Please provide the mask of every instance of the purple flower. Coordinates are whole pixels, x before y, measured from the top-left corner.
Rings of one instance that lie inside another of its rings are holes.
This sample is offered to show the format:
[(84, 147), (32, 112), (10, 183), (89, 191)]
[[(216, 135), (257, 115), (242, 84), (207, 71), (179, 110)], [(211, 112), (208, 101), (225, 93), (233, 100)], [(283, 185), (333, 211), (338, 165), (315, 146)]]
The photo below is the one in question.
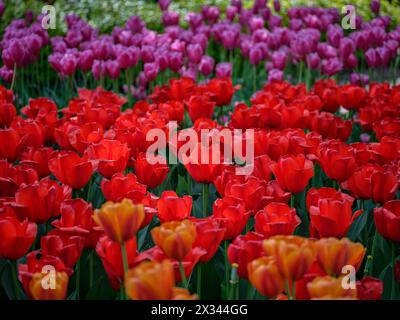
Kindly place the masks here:
[(280, 51), (275, 51), (272, 55), (272, 62), (275, 69), (283, 70), (285, 69), (288, 57), (288, 53), (282, 50), (278, 50)]
[(119, 63), (115, 60), (108, 60), (106, 63), (106, 69), (108, 76), (112, 79), (117, 79), (120, 75), (120, 68)]
[(187, 54), (189, 62), (196, 64), (200, 63), (203, 54), (203, 50), (202, 47), (198, 44), (189, 44), (187, 47)]
[(232, 75), (232, 67), (231, 63), (225, 62), (221, 62), (216, 65), (216, 74), (217, 78), (223, 78), (228, 77), (229, 79)]
[(273, 69), (269, 71), (268, 76), (268, 82), (280, 81), (284, 80), (283, 79), (284, 74), (283, 71), (277, 69)]
[(342, 70), (343, 66), (342, 62), (339, 59), (335, 58), (330, 58), (332, 59), (323, 60), (321, 66), (321, 72), (326, 75), (329, 76), (331, 76), (337, 73)]
[(228, 20), (233, 21), (235, 17), (238, 12), (238, 9), (236, 7), (232, 6), (228, 6), (225, 11), (226, 17)]
[(178, 12), (171, 12), (167, 11), (163, 13), (162, 18), (162, 22), (164, 26), (172, 26), (179, 25), (179, 23), (180, 17)]
[(95, 79), (98, 80), (106, 75), (106, 67), (104, 61), (96, 60), (94, 60), (92, 67), (92, 72)]
[(5, 5), (3, 1), (0, 1), (0, 18), (4, 13), (5, 9)]
[(317, 69), (319, 66), (320, 62), (320, 58), (318, 54), (319, 53), (311, 53), (307, 55), (306, 60), (307, 66), (311, 69)]
[(273, 3), (274, 9), (277, 13), (278, 12), (281, 10), (281, 5), (279, 0), (274, 0)]
[(215, 63), (213, 58), (205, 55), (202, 58), (199, 65), (199, 70), (201, 74), (205, 76), (209, 76), (212, 73), (214, 66)]
[(12, 82), (13, 77), (14, 73), (12, 69), (8, 69), (7, 66), (2, 66), (0, 69), (0, 78), (2, 78), (5, 82), (10, 83)]
[(369, 134), (367, 133), (364, 133), (360, 134), (360, 141), (364, 143), (369, 143), (371, 138)]
[(376, 14), (378, 15), (380, 10), (380, 0), (371, 0), (370, 7), (371, 7), (371, 11)]
[(263, 58), (262, 53), (262, 52), (258, 47), (254, 47), (250, 49), (249, 56), (250, 63), (254, 65), (258, 65), (262, 59)]
[(365, 52), (365, 58), (367, 63), (370, 68), (374, 68), (378, 66), (377, 59), (377, 53), (375, 49), (371, 48)]
[(159, 6), (162, 11), (166, 11), (168, 8), (171, 2), (171, 0), (160, 0), (158, 1), (159, 5)]
[(148, 82), (150, 82), (156, 79), (159, 71), (158, 66), (156, 63), (145, 63), (144, 66), (144, 73)]
[(85, 72), (91, 70), (93, 64), (94, 58), (94, 56), (92, 50), (86, 50), (79, 53), (78, 65), (81, 70)]
[(78, 63), (78, 61), (74, 54), (65, 54), (60, 61), (61, 68), (61, 74), (67, 76), (71, 76), (75, 73)]
[(174, 51), (170, 51), (168, 54), (168, 61), (169, 67), (172, 71), (177, 72), (179, 71), (183, 64), (183, 54), (180, 52)]
[(147, 45), (141, 48), (140, 54), (140, 58), (142, 59), (144, 63), (148, 63), (156, 61), (155, 60), (154, 53), (155, 49), (153, 46), (149, 46)]

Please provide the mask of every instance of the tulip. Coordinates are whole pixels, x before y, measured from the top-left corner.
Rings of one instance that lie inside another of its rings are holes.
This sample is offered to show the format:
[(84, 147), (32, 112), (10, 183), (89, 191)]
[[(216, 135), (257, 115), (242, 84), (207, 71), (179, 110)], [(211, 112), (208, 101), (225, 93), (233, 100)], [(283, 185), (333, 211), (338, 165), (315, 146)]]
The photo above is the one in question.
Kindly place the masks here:
[(296, 209), (290, 207), (284, 203), (272, 202), (267, 205), (263, 210), (258, 212), (255, 217), (255, 229), (257, 233), (263, 234), (266, 238), (276, 235), (291, 235), (297, 227), (301, 222), (300, 218), (296, 214)]
[(357, 289), (345, 289), (342, 284), (343, 282), (343, 277), (339, 278), (335, 278), (328, 276), (324, 277), (317, 277), (313, 280), (307, 285), (308, 291), (311, 299), (332, 300), (351, 299), (357, 299)]
[(328, 275), (335, 276), (342, 274), (342, 268), (347, 265), (351, 265), (357, 270), (358, 270), (363, 260), (366, 250), (361, 243), (354, 243), (350, 241), (346, 238), (339, 240), (335, 238), (324, 238), (316, 241), (317, 255), (317, 260), (319, 264)]
[(8, 127), (16, 116), (16, 109), (14, 105), (10, 103), (0, 103), (0, 127)]
[(351, 225), (355, 220), (356, 218), (362, 214), (362, 210), (359, 210), (352, 214), (352, 205), (349, 201), (343, 200), (319, 199), (317, 206), (310, 206), (309, 210), (310, 214), (311, 225), (310, 228), (315, 228), (318, 237), (336, 237), (341, 238), (346, 235)]
[(371, 7), (371, 11), (377, 15), (379, 14), (380, 8), (380, 0), (371, 0), (370, 7)]
[(279, 268), (274, 257), (261, 257), (249, 263), (248, 266), (249, 281), (257, 290), (259, 292), (263, 295), (270, 298), (275, 298), (278, 294), (282, 292), (284, 288), (284, 279), (279, 272)]
[(209, 56), (203, 56), (199, 64), (199, 70), (200, 72), (203, 76), (208, 77), (212, 72), (213, 71), (215, 62), (213, 58)]
[(275, 236), (263, 241), (263, 246), (264, 250), (268, 256), (274, 256), (279, 270), (283, 277), (289, 281), (297, 280), (304, 276), (309, 270), (316, 257), (316, 250), (314, 242), (308, 239), (297, 236)]
[(26, 138), (21, 138), (17, 131), (12, 128), (7, 128), (5, 129), (0, 129), (0, 158), (4, 158), (10, 161), (14, 161), (16, 159), (19, 152), (25, 144)]
[(213, 113), (215, 106), (215, 102), (211, 101), (210, 98), (205, 95), (192, 95), (185, 103), (187, 107), (188, 113), (192, 122), (196, 121), (197, 119), (202, 117), (207, 118), (212, 118)]
[(12, 260), (16, 260), (22, 257), (27, 253), (34, 242), (36, 238), (37, 231), (37, 227), (35, 223), (29, 222), (25, 220), (21, 222), (17, 218), (12, 216), (2, 215), (0, 218), (0, 258)]
[(186, 219), (190, 216), (192, 208), (192, 197), (186, 195), (181, 198), (173, 191), (163, 191), (160, 198), (157, 202), (157, 208), (158, 210), (157, 215), (161, 222), (173, 221), (177, 221)]
[(23, 218), (27, 218), (29, 221), (39, 223), (45, 223), (50, 219), (60, 214), (60, 206), (63, 201), (71, 198), (71, 188), (59, 185), (53, 180), (47, 177), (39, 181), (31, 183), (27, 185), (22, 185), (15, 194), (15, 201), (21, 209), (21, 214)]
[(351, 207), (352, 206), (354, 199), (354, 198), (333, 188), (324, 187), (317, 189), (313, 187), (308, 190), (306, 198), (306, 206), (308, 211), (312, 205), (317, 207), (319, 202), (321, 199), (334, 200), (345, 201), (349, 203)]
[(215, 101), (217, 106), (220, 106), (229, 105), (235, 92), (238, 88), (237, 86), (234, 87), (230, 78), (214, 78), (209, 81), (207, 87), (212, 94), (214, 95), (213, 98)]
[(112, 240), (122, 244), (135, 236), (144, 219), (145, 215), (143, 205), (134, 205), (130, 199), (123, 199), (122, 201), (116, 203), (109, 201), (103, 204), (100, 209), (97, 209), (93, 218), (97, 224), (103, 228), (107, 236)]
[(124, 171), (126, 167), (128, 161), (129, 155), (129, 149), (127, 145), (117, 140), (111, 140), (103, 139), (100, 143), (91, 145), (87, 148), (85, 152), (92, 161), (97, 165), (97, 169), (101, 174), (107, 178), (111, 178), (113, 174)]
[(302, 191), (307, 185), (309, 181), (314, 174), (314, 170), (312, 162), (304, 157), (304, 155), (300, 154), (296, 156), (290, 155), (283, 156), (279, 159), (276, 164), (271, 167), (272, 171), (281, 187), (285, 190), (293, 193), (297, 193)]
[(364, 278), (359, 281), (356, 282), (357, 290), (357, 296), (359, 300), (381, 300), (382, 298), (383, 288), (383, 284), (382, 280), (375, 278), (367, 276), (364, 277)]
[(172, 221), (163, 223), (160, 227), (152, 228), (151, 233), (152, 237), (156, 245), (158, 245), (169, 258), (174, 259), (180, 261), (186, 257), (192, 247), (194, 242), (196, 238), (196, 228), (194, 224), (188, 220), (183, 220), (181, 221)]
[(46, 288), (42, 285), (46, 281), (45, 277), (48, 277), (47, 273), (37, 272), (33, 274), (31, 279), (29, 283), (29, 294), (33, 300), (62, 300), (66, 299), (68, 286), (69, 278), (66, 272), (56, 272), (54, 282), (55, 288), (50, 287), (52, 286), (51, 280), (46, 282), (49, 282), (50, 288)]
[(117, 173), (112, 176), (110, 180), (104, 178), (101, 183), (101, 188), (104, 196), (107, 201), (112, 201), (116, 202), (120, 201), (124, 198), (131, 199), (135, 203), (141, 203), (143, 199), (146, 195), (146, 186), (139, 183), (136, 176), (132, 173), (128, 173), (125, 177), (122, 173)]
[(161, 184), (166, 178), (169, 172), (169, 168), (167, 164), (160, 162), (154, 164), (150, 164), (147, 159), (145, 153), (139, 153), (135, 160), (134, 165), (134, 169), (139, 182), (144, 184), (151, 188), (155, 188)]
[(173, 269), (171, 262), (165, 260), (159, 264), (158, 262), (144, 261), (134, 268), (129, 270), (125, 277), (125, 286), (127, 295), (134, 300), (168, 300), (173, 298), (174, 289), (173, 288), (175, 284)]
[[(117, 291), (119, 290), (122, 283), (127, 270), (124, 265), (124, 251), (120, 243), (113, 241), (107, 236), (103, 236), (98, 241), (95, 249), (101, 260), (111, 285), (114, 290)], [(126, 262), (128, 268), (133, 267), (135, 259), (137, 256), (137, 241), (135, 236), (129, 240), (125, 242)]]
[(400, 242), (400, 200), (393, 200), (385, 203), (382, 207), (378, 207), (374, 208), (374, 219), (377, 230), (383, 237), (392, 241), (396, 242)]
[(87, 161), (87, 156), (85, 155), (81, 158), (77, 153), (68, 151), (63, 151), (56, 154), (58, 155), (49, 160), (49, 169), (59, 181), (75, 189), (81, 189), (87, 184), (91, 177), (93, 172), (93, 168), (91, 162)]
[(199, 299), (198, 295), (194, 294), (190, 294), (190, 292), (185, 288), (178, 287), (174, 287), (173, 290), (173, 296), (172, 300), (197, 300)]
[(263, 244), (264, 236), (260, 234), (250, 231), (244, 235), (240, 235), (235, 238), (233, 242), (229, 245), (227, 253), (228, 259), (231, 265), (235, 263), (237, 264), (237, 272), (240, 278), (244, 279), (248, 279), (248, 264), (252, 261), (262, 256), (264, 252), (263, 251)]
[(232, 74), (232, 65), (229, 63), (225, 62), (221, 62), (216, 65), (216, 74), (217, 78), (231, 78)]

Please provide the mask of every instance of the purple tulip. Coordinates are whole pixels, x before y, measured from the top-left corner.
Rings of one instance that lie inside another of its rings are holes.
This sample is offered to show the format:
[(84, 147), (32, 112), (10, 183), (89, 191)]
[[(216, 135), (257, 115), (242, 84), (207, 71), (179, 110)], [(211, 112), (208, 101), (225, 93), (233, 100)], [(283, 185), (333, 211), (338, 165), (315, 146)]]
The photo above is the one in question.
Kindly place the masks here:
[(166, 51), (159, 53), (156, 55), (156, 59), (158, 66), (159, 70), (162, 71), (166, 70), (168, 68), (169, 64), (168, 56)]
[(159, 71), (158, 66), (156, 63), (145, 63), (144, 66), (144, 73), (148, 82), (150, 82), (156, 79)]
[(105, 77), (106, 73), (106, 69), (104, 61), (96, 60), (94, 60), (92, 67), (92, 71), (93, 75), (96, 80), (100, 80), (100, 78)]
[(236, 7), (232, 6), (228, 6), (226, 9), (225, 14), (226, 14), (226, 18), (231, 21), (233, 21), (235, 17), (238, 12), (238, 9)]
[(343, 30), (338, 26), (329, 26), (327, 32), (327, 39), (329, 44), (334, 47), (337, 48), (340, 46), (341, 39), (343, 38)]
[(307, 55), (306, 60), (307, 66), (311, 69), (317, 69), (319, 66), (320, 62), (320, 58), (318, 54), (319, 53), (311, 53)]
[(282, 26), (282, 22), (283, 18), (281, 16), (275, 15), (271, 15), (270, 19), (269, 20), (269, 25), (271, 29), (274, 29)]
[(258, 29), (264, 28), (264, 25), (265, 23), (262, 17), (259, 17), (255, 16), (250, 19), (248, 24), (251, 32), (253, 32)]
[(259, 48), (255, 47), (254, 47), (250, 49), (249, 56), (250, 63), (254, 65), (258, 65), (262, 59), (262, 52)]
[(223, 78), (228, 77), (229, 79), (232, 75), (232, 67), (231, 63), (225, 62), (221, 62), (216, 65), (216, 74), (217, 78)]
[(371, 139), (370, 135), (367, 133), (364, 133), (360, 134), (360, 141), (364, 143), (369, 143)]
[(274, 0), (273, 3), (274, 9), (276, 12), (280, 12), (281, 8), (281, 5), (279, 0)]
[(380, 10), (380, 0), (371, 0), (370, 7), (372, 12), (378, 15)]
[(86, 50), (84, 51), (79, 53), (78, 65), (81, 70), (85, 72), (91, 70), (93, 64), (94, 58), (94, 56), (92, 50)]
[(161, 10), (164, 11), (168, 10), (169, 5), (170, 7), (171, 0), (159, 0), (158, 3)]
[(268, 76), (268, 82), (280, 81), (284, 80), (283, 79), (284, 74), (283, 71), (277, 69), (273, 69), (269, 71)]
[(132, 31), (134, 33), (139, 33), (144, 29), (145, 25), (145, 24), (139, 16), (133, 16), (129, 18), (129, 19), (126, 23), (126, 27)]
[(281, 51), (277, 51), (272, 54), (272, 63), (275, 69), (283, 70), (285, 69), (288, 57), (288, 55), (286, 51), (280, 50)]
[(148, 63), (156, 61), (155, 60), (154, 53), (155, 49), (153, 46), (149, 46), (147, 45), (142, 47), (140, 52), (140, 56), (144, 63)]
[(236, 7), (239, 13), (241, 11), (243, 6), (242, 1), (243, 0), (231, 0), (231, 6)]
[(335, 58), (330, 58), (332, 59), (323, 60), (321, 66), (321, 70), (322, 74), (324, 74), (328, 76), (331, 76), (337, 73), (342, 70), (343, 66), (343, 65), (339, 59)]
[(203, 18), (201, 14), (199, 13), (189, 12), (186, 17), (187, 21), (188, 22), (190, 27), (192, 30), (196, 30), (202, 23), (203, 22)]
[(193, 79), (195, 82), (197, 79), (197, 73), (195, 68), (194, 68), (188, 67), (190, 68), (182, 68), (179, 72), (181, 76), (181, 77), (185, 77)]
[(208, 76), (212, 73), (214, 66), (215, 63), (213, 58), (205, 55), (202, 58), (199, 65), (199, 70), (201, 74), (207, 77)]
[(183, 54), (180, 52), (174, 51), (172, 51), (168, 53), (168, 63), (169, 67), (172, 71), (177, 72), (179, 71), (183, 64)]
[(5, 5), (3, 1), (0, 1), (0, 18), (4, 13), (5, 9)]
[(196, 64), (200, 63), (203, 54), (203, 50), (202, 47), (198, 44), (189, 44), (187, 47), (187, 54), (189, 62)]
[(78, 61), (74, 54), (67, 54), (65, 55), (64, 55), (60, 61), (60, 64), (62, 68), (61, 73), (66, 76), (71, 76), (75, 73), (78, 63)]
[(377, 53), (375, 49), (371, 48), (365, 52), (365, 57), (367, 64), (370, 68), (374, 68), (378, 66), (377, 61)]
[(208, 6), (206, 5), (202, 7), (202, 15), (203, 19), (209, 23), (214, 23), (218, 21), (220, 15), (220, 11), (219, 7), (215, 6)]
[(5, 65), (10, 69), (14, 69), (14, 64), (18, 67), (23, 67), (27, 58), (28, 53), (23, 43), (18, 39), (12, 39), (9, 44), (8, 48), (5, 49), (2, 53), (2, 58)]
[(260, 10), (266, 7), (267, 1), (268, 0), (255, 0), (253, 6), (253, 10), (254, 14), (258, 14)]
[(179, 23), (180, 17), (178, 12), (171, 12), (167, 11), (163, 13), (162, 18), (162, 22), (164, 26), (172, 26), (179, 25)]
[(2, 78), (5, 82), (10, 83), (11, 83), (14, 75), (14, 73), (12, 69), (8, 69), (7, 66), (2, 66), (0, 69), (0, 78)]
[(115, 60), (108, 60), (106, 63), (106, 70), (108, 75), (111, 79), (115, 79), (119, 78), (121, 70), (120, 69), (119, 63)]

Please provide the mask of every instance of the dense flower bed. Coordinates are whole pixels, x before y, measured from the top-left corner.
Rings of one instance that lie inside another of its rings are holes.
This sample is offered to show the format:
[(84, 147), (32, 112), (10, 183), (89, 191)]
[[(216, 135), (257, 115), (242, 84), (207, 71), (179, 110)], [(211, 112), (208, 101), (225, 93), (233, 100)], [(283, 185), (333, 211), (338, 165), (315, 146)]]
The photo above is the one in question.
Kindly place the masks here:
[[(59, 115), (56, 104), (47, 98), (32, 99), (17, 115), (11, 91), (1, 87), (0, 172), (0, 257), (15, 289), (2, 282), (9, 298), (28, 297), (34, 299), (123, 298), (142, 299), (250, 298), (308, 299), (313, 298), (357, 298), (361, 299), (398, 298), (398, 247), (396, 243), (400, 241), (398, 188), (399, 184), (400, 137), (399, 122), (400, 87), (391, 87), (386, 83), (373, 83), (368, 89), (355, 85), (337, 85), (334, 80), (321, 80), (308, 92), (304, 84), (294, 86), (284, 82), (273, 82), (254, 94), (250, 106), (238, 103), (229, 117), (219, 115), (224, 105), (229, 105), (235, 88), (229, 78), (213, 79), (199, 86), (190, 78), (173, 79), (168, 86), (156, 87), (149, 100), (136, 103), (132, 109), (121, 110), (127, 99), (100, 88), (94, 90), (80, 89), (78, 97), (73, 97)], [(144, 154), (149, 146), (145, 132), (155, 127), (167, 131), (171, 120), (179, 123), (178, 136), (187, 130), (254, 128), (254, 171), (249, 175), (237, 175), (235, 163), (206, 164), (150, 164)], [(44, 264), (56, 268), (57, 290), (44, 290), (42, 284)], [(343, 266), (353, 266), (358, 276), (356, 289), (343, 287)]]

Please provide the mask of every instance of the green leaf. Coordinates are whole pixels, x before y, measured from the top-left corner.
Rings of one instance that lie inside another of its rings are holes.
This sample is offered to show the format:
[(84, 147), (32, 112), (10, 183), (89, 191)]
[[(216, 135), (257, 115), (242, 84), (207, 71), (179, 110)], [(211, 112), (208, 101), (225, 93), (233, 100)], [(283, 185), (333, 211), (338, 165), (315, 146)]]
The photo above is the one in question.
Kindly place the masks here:
[(348, 236), (350, 240), (355, 241), (359, 240), (361, 233), (366, 226), (368, 218), (368, 214), (365, 212), (364, 212), (357, 218), (356, 219), (353, 224), (352, 224), (348, 233)]

